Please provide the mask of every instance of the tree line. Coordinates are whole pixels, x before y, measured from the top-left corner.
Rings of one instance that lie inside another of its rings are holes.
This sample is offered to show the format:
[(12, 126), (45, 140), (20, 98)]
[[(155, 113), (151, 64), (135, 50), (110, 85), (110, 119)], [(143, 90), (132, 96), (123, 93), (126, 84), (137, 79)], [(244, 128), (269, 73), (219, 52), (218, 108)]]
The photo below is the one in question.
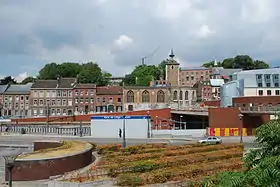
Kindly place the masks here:
[[(81, 83), (90, 83), (95, 84), (99, 86), (103, 86), (108, 84), (111, 73), (102, 70), (98, 64), (93, 62), (90, 62), (82, 64), (70, 62), (58, 63), (51, 62), (45, 65), (39, 72), (38, 77), (28, 77), (20, 83), (25, 84), (29, 82), (33, 82), (37, 79), (53, 80), (58, 78), (58, 76), (63, 77), (77, 77), (80, 84)], [(124, 79), (121, 85), (138, 86), (148, 86), (152, 80), (159, 80), (160, 78), (165, 79), (165, 66), (168, 60), (163, 60), (162, 62), (156, 65), (136, 65), (132, 72), (124, 76)], [(246, 55), (238, 55), (232, 58), (227, 58), (220, 62), (215, 63), (214, 60), (203, 64), (202, 67), (210, 68), (215, 66), (219, 67), (228, 68), (239, 68), (245, 70), (260, 69), (264, 69), (269, 68), (269, 65), (263, 61), (259, 60), (253, 60), (250, 56)], [(10, 76), (0, 79), (0, 84), (15, 83), (17, 82)]]

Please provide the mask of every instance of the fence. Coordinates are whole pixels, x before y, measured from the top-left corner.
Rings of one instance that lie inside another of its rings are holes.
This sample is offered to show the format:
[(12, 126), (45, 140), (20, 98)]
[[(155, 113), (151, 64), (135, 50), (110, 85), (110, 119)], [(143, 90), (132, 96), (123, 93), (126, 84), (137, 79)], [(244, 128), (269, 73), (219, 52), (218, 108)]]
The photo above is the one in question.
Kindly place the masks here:
[(73, 127), (54, 126), (54, 125), (49, 126), (45, 125), (5, 125), (1, 124), (0, 128), (0, 132), (8, 133), (12, 133), (31, 134), (44, 134), (63, 135), (71, 135), (90, 136), (91, 134), (91, 132), (90, 127), (77, 126)]

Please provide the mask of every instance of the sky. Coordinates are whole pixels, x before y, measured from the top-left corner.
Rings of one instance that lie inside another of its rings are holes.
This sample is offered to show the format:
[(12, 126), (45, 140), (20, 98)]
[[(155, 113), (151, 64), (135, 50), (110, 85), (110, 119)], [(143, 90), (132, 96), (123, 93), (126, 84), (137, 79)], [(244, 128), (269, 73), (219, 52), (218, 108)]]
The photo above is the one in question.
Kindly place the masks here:
[(0, 0), (0, 62), (2, 66), (0, 76), (12, 75), (19, 81), (28, 76), (36, 76), (41, 68), (48, 62), (77, 62), (84, 63), (90, 61), (97, 62), (103, 70), (110, 72), (115, 76), (122, 76), (128, 73), (137, 65), (141, 63), (141, 58), (147, 56), (145, 63), (150, 64), (158, 64), (167, 57), (172, 47), (177, 59), (182, 67), (194, 67), (213, 60), (221, 61), (226, 58), (235, 56), (239, 54), (247, 54), (256, 59), (263, 60), (273, 66), (277, 66), (280, 59), (280, 21), (279, 0), (138, 0), (26, 0), (22, 1)]

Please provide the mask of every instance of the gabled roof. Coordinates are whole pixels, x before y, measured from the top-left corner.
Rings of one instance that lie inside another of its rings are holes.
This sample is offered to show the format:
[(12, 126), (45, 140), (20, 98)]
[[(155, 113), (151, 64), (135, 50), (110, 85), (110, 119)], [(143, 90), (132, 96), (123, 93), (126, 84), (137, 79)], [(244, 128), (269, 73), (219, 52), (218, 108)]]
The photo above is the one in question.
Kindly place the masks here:
[(0, 85), (0, 94), (3, 94), (7, 89), (9, 85)]
[(6, 91), (5, 90), (5, 94), (27, 94), (29, 93), (31, 88), (33, 84), (34, 83), (28, 83), (24, 85), (20, 84), (14, 84), (10, 85)]
[(123, 88), (120, 86), (109, 86), (105, 87), (97, 87), (96, 90), (96, 95), (122, 95), (123, 93)]
[(74, 87), (76, 83), (77, 78), (59, 78), (61, 79), (53, 80), (36, 80), (31, 89), (49, 89), (64, 88), (69, 89)]

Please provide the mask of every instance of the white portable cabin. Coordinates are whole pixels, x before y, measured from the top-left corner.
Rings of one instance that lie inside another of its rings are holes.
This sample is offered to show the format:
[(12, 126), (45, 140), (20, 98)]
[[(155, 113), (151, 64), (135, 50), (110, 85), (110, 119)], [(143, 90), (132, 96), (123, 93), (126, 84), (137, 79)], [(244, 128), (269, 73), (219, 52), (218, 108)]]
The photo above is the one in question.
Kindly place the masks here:
[(91, 119), (91, 136), (95, 138), (120, 138), (119, 136), (120, 130), (121, 128), (121, 136), (123, 136), (123, 131), (125, 128), (125, 134), (126, 138), (148, 138), (152, 135), (150, 135), (151, 131), (151, 120), (150, 116), (92, 116)]

